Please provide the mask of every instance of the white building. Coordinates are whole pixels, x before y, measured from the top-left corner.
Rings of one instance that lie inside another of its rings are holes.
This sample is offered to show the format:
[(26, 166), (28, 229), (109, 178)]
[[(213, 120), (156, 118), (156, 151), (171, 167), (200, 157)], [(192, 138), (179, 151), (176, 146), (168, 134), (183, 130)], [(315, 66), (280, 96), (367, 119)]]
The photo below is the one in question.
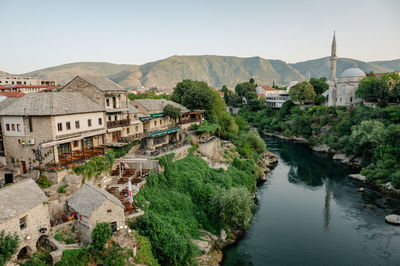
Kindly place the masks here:
[(55, 80), (46, 80), (40, 79), (36, 77), (28, 77), (20, 75), (4, 74), (0, 75), (0, 85), (41, 85), (56, 86), (57, 84)]

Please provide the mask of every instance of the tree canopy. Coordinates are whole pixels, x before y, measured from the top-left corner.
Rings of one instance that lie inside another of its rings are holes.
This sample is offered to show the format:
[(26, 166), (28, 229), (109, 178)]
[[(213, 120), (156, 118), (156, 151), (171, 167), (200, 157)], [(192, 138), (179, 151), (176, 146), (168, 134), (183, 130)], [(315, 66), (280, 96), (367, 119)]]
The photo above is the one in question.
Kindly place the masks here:
[(329, 89), (329, 85), (326, 83), (326, 79), (327, 78), (323, 77), (318, 79), (316, 78), (311, 78), (309, 82), (313, 87), (316, 94), (319, 95), (323, 93), (324, 92)]
[(178, 118), (179, 118), (181, 110), (181, 109), (170, 104), (169, 104), (165, 106), (163, 112), (164, 110), (164, 114), (169, 116), (175, 119)]
[(313, 87), (309, 82), (305, 81), (304, 82), (296, 84), (290, 88), (289, 95), (290, 96), (292, 100), (297, 101), (301, 103), (313, 103), (316, 96), (316, 94)]

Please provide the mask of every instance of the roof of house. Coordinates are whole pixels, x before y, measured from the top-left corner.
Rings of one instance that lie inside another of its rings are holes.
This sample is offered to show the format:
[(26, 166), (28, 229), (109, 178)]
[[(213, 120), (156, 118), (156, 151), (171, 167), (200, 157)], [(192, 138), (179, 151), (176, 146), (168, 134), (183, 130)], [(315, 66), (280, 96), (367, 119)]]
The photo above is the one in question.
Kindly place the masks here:
[(17, 84), (9, 84), (5, 85), (0, 85), (0, 90), (8, 89), (19, 88), (35, 88), (52, 89), (57, 88), (57, 86), (43, 85), (35, 85)]
[(91, 213), (104, 203), (107, 199), (111, 201), (120, 207), (124, 209), (124, 207), (120, 201), (116, 197), (104, 190), (94, 185), (87, 183), (82, 185), (81, 189), (71, 196), (71, 198), (67, 201), (69, 207), (80, 214), (90, 217)]
[(78, 92), (50, 92), (46, 93), (30, 93), (23, 97), (19, 98), (0, 111), (0, 115), (21, 116), (21, 115), (36, 116), (42, 116), (61, 115), (81, 113), (98, 112), (105, 110), (104, 106), (98, 104), (88, 97)]
[(266, 91), (276, 91), (277, 89), (270, 87), (266, 85), (259, 85)]
[(0, 95), (1, 95), (12, 98), (17, 98), (25, 96), (25, 93), (20, 92), (16, 91), (0, 91)]
[(79, 77), (88, 82), (100, 90), (105, 91), (125, 91), (120, 85), (104, 77), (99, 76), (79, 75)]
[(28, 179), (30, 180), (14, 184), (0, 189), (0, 223), (26, 212), (27, 211), (48, 200), (45, 194), (32, 179)]
[(173, 106), (181, 109), (181, 111), (188, 111), (188, 109), (184, 106), (175, 102), (164, 99), (137, 99), (132, 102), (136, 103), (135, 102), (141, 105), (147, 112), (151, 113), (157, 111), (163, 111), (165, 106), (167, 105), (171, 105)]
[(142, 113), (139, 111), (141, 110), (139, 110), (135, 107), (131, 104), (133, 103), (129, 103), (128, 106), (129, 113), (134, 114)]
[(19, 98), (5, 98), (4, 100), (0, 101), (0, 111), (12, 103), (18, 99)]

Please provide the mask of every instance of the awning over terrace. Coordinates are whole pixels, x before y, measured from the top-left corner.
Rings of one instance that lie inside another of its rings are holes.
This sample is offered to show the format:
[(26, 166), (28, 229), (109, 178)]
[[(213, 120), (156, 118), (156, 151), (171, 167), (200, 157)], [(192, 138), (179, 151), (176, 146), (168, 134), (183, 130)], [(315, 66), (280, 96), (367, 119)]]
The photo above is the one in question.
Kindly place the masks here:
[(145, 117), (142, 117), (138, 118), (143, 122), (143, 121), (147, 121), (153, 119), (153, 117), (149, 116)]
[(150, 134), (150, 137), (156, 137), (166, 135), (168, 134), (177, 132), (180, 129), (178, 128), (172, 128), (174, 129), (170, 129), (156, 132)]
[(151, 114), (151, 117), (154, 118), (161, 117), (165, 115), (164, 113), (154, 113), (156, 114)]

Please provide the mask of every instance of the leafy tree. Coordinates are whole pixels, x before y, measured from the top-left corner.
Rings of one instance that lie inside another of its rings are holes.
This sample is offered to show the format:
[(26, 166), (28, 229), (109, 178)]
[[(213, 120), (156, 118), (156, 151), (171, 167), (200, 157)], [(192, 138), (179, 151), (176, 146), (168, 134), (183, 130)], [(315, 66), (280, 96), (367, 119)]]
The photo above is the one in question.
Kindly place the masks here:
[(16, 234), (12, 235), (9, 232), (6, 236), (4, 229), (0, 234), (0, 266), (4, 266), (8, 259), (10, 259), (12, 255), (14, 255), (17, 251), (19, 238)]
[(380, 78), (373, 76), (368, 76), (364, 78), (363, 78), (360, 83), (356, 91), (356, 97), (362, 98), (363, 99), (367, 101), (376, 102), (381, 102), (386, 103), (388, 100), (390, 96), (389, 90), (386, 83), (385, 82), (382, 78)]
[(320, 94), (316, 96), (314, 100), (314, 104), (316, 105), (320, 105), (324, 103), (325, 101), (325, 97), (322, 95)]
[(316, 78), (311, 78), (309, 82), (313, 87), (316, 94), (319, 95), (323, 93), (324, 92), (329, 89), (329, 85), (326, 83), (326, 79), (327, 78), (323, 77), (318, 79)]
[(105, 249), (105, 243), (110, 239), (112, 234), (112, 230), (110, 224), (106, 222), (102, 223), (98, 223), (92, 232), (92, 239), (91, 248), (96, 251), (104, 251)]
[(62, 258), (60, 262), (56, 263), (56, 266), (69, 266), (73, 265), (80, 266), (84, 266), (88, 265), (89, 261), (89, 250), (85, 248), (80, 248), (82, 249), (68, 250), (64, 250), (62, 256)]
[(241, 98), (245, 96), (247, 92), (252, 92), (256, 93), (256, 86), (253, 80), (253, 83), (249, 82), (246, 82), (238, 84), (235, 87), (235, 91)]
[(292, 100), (288, 100), (284, 102), (281, 107), (279, 114), (280, 118), (285, 118), (289, 113), (290, 115), (290, 111), (293, 106), (295, 106), (295, 105)]
[(166, 94), (155, 94), (155, 91), (151, 89), (148, 89), (150, 90), (146, 90), (144, 93), (136, 94), (128, 94), (128, 96), (129, 100), (144, 99), (165, 99), (170, 100), (170, 95)]
[(233, 139), (237, 135), (239, 130), (238, 126), (235, 121), (233, 117), (230, 113), (226, 112), (224, 112), (221, 116), (219, 120), (219, 122), (221, 129), (220, 134), (221, 132), (221, 137), (225, 139)]
[(242, 104), (242, 100), (240, 96), (236, 93), (232, 93), (228, 95), (228, 104), (231, 106), (236, 107), (240, 107)]
[(290, 88), (289, 95), (290, 96), (292, 100), (297, 101), (301, 103), (313, 103), (316, 96), (314, 89), (310, 83), (306, 81), (304, 81), (304, 82), (296, 84)]
[(255, 208), (255, 204), (250, 193), (246, 188), (242, 187), (235, 188), (225, 189), (217, 191), (211, 199), (211, 214), (219, 219), (222, 224), (226, 224), (233, 227), (238, 228), (246, 229), (249, 227), (252, 216), (253, 218), (253, 213), (252, 213)]
[(163, 112), (164, 110), (164, 114), (170, 116), (170, 117), (175, 119), (179, 118), (181, 110), (181, 109), (170, 104), (169, 104), (165, 106)]
[(239, 130), (241, 131), (245, 131), (247, 129), (248, 125), (248, 123), (242, 116), (238, 115), (236, 116), (235, 117), (235, 121), (238, 126)]

